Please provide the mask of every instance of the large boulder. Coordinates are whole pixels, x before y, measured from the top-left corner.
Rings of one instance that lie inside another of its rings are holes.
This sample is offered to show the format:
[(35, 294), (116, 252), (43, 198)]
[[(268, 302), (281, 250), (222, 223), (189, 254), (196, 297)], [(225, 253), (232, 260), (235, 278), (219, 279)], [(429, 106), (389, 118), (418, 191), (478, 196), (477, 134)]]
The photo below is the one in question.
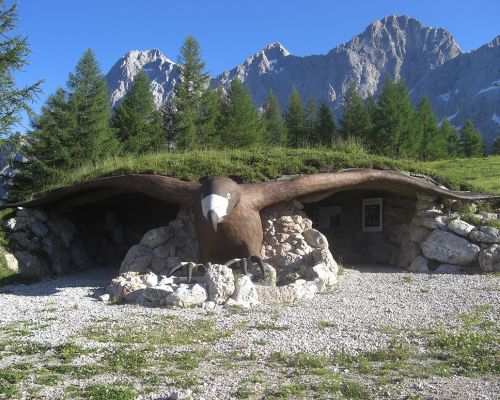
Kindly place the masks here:
[(269, 304), (292, 303), (298, 299), (297, 290), (289, 285), (285, 286), (266, 286), (256, 285), (255, 288), (257, 292), (260, 302), (264, 304)]
[(401, 249), (398, 260), (398, 267), (408, 269), (411, 264), (413, 260), (421, 254), (420, 246), (417, 244), (409, 240), (404, 240), (401, 245)]
[(121, 265), (119, 272), (120, 274), (130, 272), (144, 273), (151, 263), (153, 258), (153, 253), (151, 248), (142, 244), (138, 244), (131, 247), (127, 253)]
[(479, 256), (479, 265), (482, 271), (489, 272), (500, 271), (500, 244), (494, 244), (489, 247), (480, 251)]
[(258, 293), (256, 287), (251, 280), (249, 276), (244, 276), (239, 277), (235, 282), (235, 289), (233, 294), (228, 304), (232, 305), (233, 304), (248, 308), (255, 305), (259, 304), (259, 298)]
[(433, 273), (442, 274), (464, 274), (461, 267), (462, 266), (443, 263), (438, 266), (438, 268), (433, 271)]
[(15, 251), (14, 255), (18, 262), (19, 272), (22, 276), (38, 278), (45, 276), (49, 273), (49, 267), (47, 262), (42, 258), (25, 251)]
[(302, 234), (305, 240), (308, 245), (314, 248), (328, 249), (329, 245), (327, 238), (320, 232), (314, 229), (306, 229)]
[(146, 287), (143, 282), (140, 275), (134, 272), (128, 272), (123, 274), (112, 280), (111, 284), (108, 286), (107, 291), (113, 299), (123, 299), (128, 302), (135, 302), (142, 298), (142, 295)]
[(410, 272), (423, 273), (430, 273), (429, 264), (428, 260), (425, 257), (421, 256), (417, 256), (413, 261), (409, 267), (408, 269)]
[(49, 230), (46, 225), (42, 222), (34, 218), (30, 218), (28, 221), (28, 224), (31, 231), (37, 236), (41, 238), (45, 237), (48, 234)]
[(172, 230), (167, 226), (163, 226), (158, 228), (152, 229), (145, 234), (142, 238), (140, 244), (148, 247), (152, 249), (164, 243), (173, 236)]
[(224, 265), (214, 264), (206, 266), (205, 281), (207, 288), (207, 292), (208, 300), (218, 304), (224, 303), (227, 299), (233, 295), (235, 288), (234, 275), (232, 269)]
[(151, 305), (158, 306), (162, 306), (166, 304), (166, 298), (170, 295), (176, 290), (177, 286), (167, 285), (159, 285), (152, 287), (146, 287), (142, 294), (142, 302)]
[(465, 239), (450, 232), (438, 230), (434, 230), (421, 245), (422, 253), (429, 259), (436, 260), (444, 263), (465, 266), (469, 265), (476, 261), (480, 250), (478, 246), (469, 242)]
[(491, 244), (500, 243), (500, 231), (494, 227), (486, 226), (479, 226), (470, 232), (469, 238), (474, 241), (482, 243)]
[(192, 285), (185, 284), (181, 284), (177, 290), (171, 294), (166, 297), (165, 302), (168, 305), (178, 307), (190, 307), (203, 304), (207, 299), (207, 293), (204, 287), (197, 283)]
[(463, 237), (468, 237), (471, 231), (475, 228), (474, 225), (472, 225), (466, 222), (459, 219), (454, 219), (448, 223), (448, 229), (452, 232)]
[(416, 243), (420, 243), (425, 240), (427, 236), (431, 233), (432, 230), (423, 226), (421, 226), (413, 223), (409, 225), (409, 237), (412, 242)]
[(337, 283), (337, 277), (336, 273), (332, 272), (324, 263), (320, 263), (310, 268), (306, 269), (306, 279), (310, 281), (314, 281), (316, 284), (320, 293), (331, 291), (332, 287)]
[(19, 272), (19, 265), (18, 261), (14, 255), (10, 253), (4, 253), (3, 256), (5, 260), (5, 265), (8, 270), (15, 272)]
[(43, 249), (49, 257), (52, 265), (52, 269), (55, 273), (59, 275), (69, 270), (71, 265), (70, 257), (63, 244), (60, 238), (51, 232), (42, 240)]

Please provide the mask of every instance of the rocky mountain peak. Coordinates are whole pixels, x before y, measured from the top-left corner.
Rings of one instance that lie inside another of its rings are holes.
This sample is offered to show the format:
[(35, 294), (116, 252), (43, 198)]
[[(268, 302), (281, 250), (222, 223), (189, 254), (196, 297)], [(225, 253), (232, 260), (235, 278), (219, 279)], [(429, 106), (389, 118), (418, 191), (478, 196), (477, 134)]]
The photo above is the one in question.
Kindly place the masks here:
[(265, 54), (268, 59), (275, 59), (288, 56), (290, 54), (288, 50), (280, 43), (279, 42), (275, 42), (268, 45), (262, 50)]
[(166, 100), (173, 89), (179, 77), (178, 65), (167, 57), (158, 49), (152, 49), (150, 50), (132, 50), (128, 52), (116, 62), (106, 76), (107, 83), (109, 88), (112, 106), (115, 107), (119, 104), (131, 85), (136, 74), (142, 69), (148, 76), (151, 81), (151, 88), (155, 99), (155, 103), (159, 106)]

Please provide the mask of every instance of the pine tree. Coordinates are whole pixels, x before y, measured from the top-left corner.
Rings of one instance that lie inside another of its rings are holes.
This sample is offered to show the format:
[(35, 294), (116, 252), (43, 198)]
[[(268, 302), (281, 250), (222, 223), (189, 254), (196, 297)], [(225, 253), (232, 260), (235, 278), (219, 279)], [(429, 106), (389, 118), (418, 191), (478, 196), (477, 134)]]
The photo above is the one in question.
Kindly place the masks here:
[(449, 158), (457, 157), (461, 155), (460, 140), (457, 130), (450, 124), (447, 118), (444, 118), (439, 129), (441, 136), (446, 138), (447, 146), (447, 154)]
[(402, 81), (395, 83), (388, 77), (385, 82), (375, 110), (374, 125), (374, 130), (372, 136), (373, 148), (379, 153), (388, 154), (403, 157), (413, 157), (418, 154), (420, 139), (419, 130), (417, 125), (414, 111), (406, 87)]
[(225, 97), (222, 102), (220, 116), (217, 123), (218, 131), (225, 147), (249, 147), (260, 144), (263, 139), (263, 124), (253, 102), (250, 92), (238, 79), (234, 79), (231, 84)]
[(175, 122), (176, 114), (173, 96), (171, 95), (164, 103), (161, 107), (160, 111), (162, 116), (163, 126), (163, 132), (167, 145), (168, 150), (175, 150), (176, 138)]
[(408, 90), (403, 80), (399, 79), (396, 83), (396, 89), (398, 97), (398, 110), (400, 118), (400, 132), (398, 145), (396, 154), (401, 157), (418, 157), (422, 139), (422, 131), (419, 127), (417, 116), (414, 110), (413, 105), (409, 97)]
[(305, 143), (306, 121), (303, 102), (298, 91), (294, 88), (289, 98), (287, 109), (285, 113), (285, 125), (287, 130), (288, 142), (289, 146), (294, 147), (299, 147)]
[(417, 118), (422, 137), (420, 148), (420, 158), (424, 160), (434, 160), (447, 158), (448, 152), (448, 133), (438, 128), (438, 122), (428, 98), (425, 96), (418, 106)]
[(494, 155), (500, 155), (500, 135), (498, 135), (494, 141), (493, 143), (492, 150), (491, 154)]
[(145, 72), (141, 69), (135, 76), (131, 86), (118, 108), (116, 109), (112, 119), (112, 124), (121, 143), (122, 148), (125, 153), (131, 153), (136, 154), (166, 149), (166, 139), (163, 133), (162, 118), (161, 113), (157, 110), (152, 93), (150, 89), (150, 81)]
[(29, 105), (41, 91), (40, 86), (42, 81), (32, 84), (20, 89), (15, 87), (14, 72), (22, 70), (22, 67), (28, 64), (26, 57), (31, 53), (27, 43), (27, 39), (20, 36), (10, 36), (8, 33), (16, 29), (17, 17), (16, 3), (9, 7), (6, 6), (3, 0), (0, 0), (0, 112), (0, 135), (6, 135), (11, 133), (12, 126), (20, 121), (20, 112), (25, 111), (30, 117), (34, 115)]
[(221, 107), (222, 89), (217, 87), (217, 90), (208, 90), (204, 96), (201, 104), (198, 125), (198, 133), (200, 145), (206, 148), (216, 148), (221, 146), (222, 142), (221, 138), (217, 129), (217, 121), (221, 112)]
[(330, 108), (326, 102), (323, 102), (318, 109), (313, 132), (313, 137), (312, 144), (330, 145), (336, 136), (336, 126), (334, 117)]
[(365, 143), (370, 144), (370, 137), (372, 130), (371, 116), (362, 99), (357, 92), (354, 82), (351, 82), (349, 90), (346, 96), (343, 115), (341, 122), (341, 133), (343, 138), (354, 137), (358, 137)]
[(473, 125), (472, 121), (467, 120), (464, 126), (461, 131), (461, 142), (463, 154), (466, 157), (479, 157), (484, 155), (484, 143), (483, 138), (481, 134)]
[(277, 99), (270, 89), (264, 107), (263, 117), (265, 128), (265, 135), (264, 142), (273, 146), (285, 146), (287, 142), (287, 132), (282, 119), (280, 107)]
[(175, 93), (175, 107), (177, 111), (176, 126), (176, 135), (178, 148), (185, 149), (191, 149), (195, 148), (200, 144), (198, 126), (199, 122), (201, 105), (208, 89), (210, 79), (205, 70), (205, 63), (202, 61), (200, 47), (198, 42), (193, 36), (189, 36), (185, 39), (178, 62), (180, 66), (180, 83), (176, 86)]
[(316, 98), (311, 93), (306, 100), (305, 110), (305, 139), (306, 143), (313, 143), (315, 140), (316, 132), (315, 132), (317, 113), (318, 115), (318, 108)]
[(62, 89), (57, 89), (54, 95), (49, 96), (39, 115), (32, 120), (33, 131), (25, 137), (25, 141), (21, 148), (23, 153), (27, 158), (27, 162), (20, 165), (19, 171), (14, 180), (14, 196), (22, 198), (32, 190), (40, 187), (49, 182), (57, 175), (58, 171), (70, 169), (78, 166), (81, 161), (74, 157), (72, 144), (74, 139), (72, 135), (76, 128), (76, 122), (71, 110), (67, 93)]
[(67, 86), (70, 90), (70, 106), (76, 121), (76, 128), (73, 136), (74, 140), (72, 144), (75, 150), (75, 156), (82, 161), (94, 161), (106, 155), (116, 153), (119, 148), (119, 144), (110, 126), (111, 111), (106, 84), (92, 50), (87, 49), (78, 62), (74, 73), (70, 74)]

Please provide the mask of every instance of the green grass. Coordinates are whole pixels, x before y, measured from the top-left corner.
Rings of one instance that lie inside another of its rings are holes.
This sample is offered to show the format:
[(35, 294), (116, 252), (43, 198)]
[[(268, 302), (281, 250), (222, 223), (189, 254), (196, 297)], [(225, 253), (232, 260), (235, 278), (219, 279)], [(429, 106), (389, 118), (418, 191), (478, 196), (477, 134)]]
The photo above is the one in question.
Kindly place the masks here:
[(189, 181), (198, 181), (201, 177), (214, 175), (231, 176), (242, 182), (256, 182), (276, 178), (282, 175), (334, 172), (346, 168), (367, 168), (405, 170), (427, 174), (456, 187), (500, 192), (500, 183), (497, 178), (500, 173), (500, 157), (450, 160), (433, 162), (420, 162), (409, 160), (397, 160), (387, 157), (370, 154), (357, 141), (339, 141), (331, 147), (304, 148), (300, 149), (280, 148), (259, 148), (240, 150), (236, 149), (226, 150), (201, 150), (171, 153), (165, 152), (134, 156), (109, 157), (96, 164), (87, 164), (75, 170), (63, 171), (50, 181), (42, 182), (33, 197), (63, 187), (79, 182), (98, 177), (134, 173), (148, 173), (165, 175)]
[(136, 396), (135, 392), (129, 388), (116, 385), (102, 384), (94, 384), (86, 387), (83, 392), (83, 398), (90, 400), (133, 400)]

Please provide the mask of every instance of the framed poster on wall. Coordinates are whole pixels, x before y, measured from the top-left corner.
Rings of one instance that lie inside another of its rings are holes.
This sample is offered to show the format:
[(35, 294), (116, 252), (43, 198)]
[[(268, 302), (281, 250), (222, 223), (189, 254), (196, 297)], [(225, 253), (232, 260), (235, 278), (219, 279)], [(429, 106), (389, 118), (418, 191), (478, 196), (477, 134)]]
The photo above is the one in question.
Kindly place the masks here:
[(382, 211), (383, 205), (382, 198), (368, 198), (362, 200), (362, 228), (363, 232), (381, 232), (383, 228), (383, 216)]

